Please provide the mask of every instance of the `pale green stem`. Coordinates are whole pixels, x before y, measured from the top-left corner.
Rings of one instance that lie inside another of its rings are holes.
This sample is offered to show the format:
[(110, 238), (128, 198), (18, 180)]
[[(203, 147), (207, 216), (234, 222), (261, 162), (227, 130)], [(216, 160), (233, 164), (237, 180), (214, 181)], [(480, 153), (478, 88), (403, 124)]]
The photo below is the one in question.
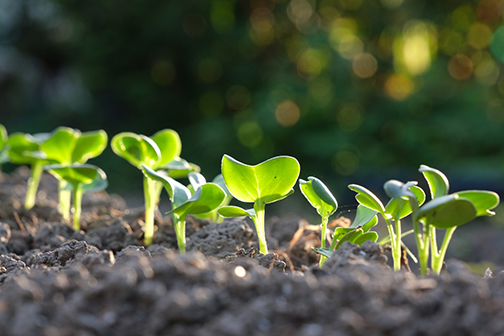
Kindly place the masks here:
[(37, 191), (41, 176), (42, 176), (44, 164), (45, 164), (45, 160), (36, 160), (31, 166), (31, 175), (28, 181), (28, 185), (25, 202), (25, 209), (30, 210), (35, 204)]
[(178, 245), (180, 253), (185, 255), (186, 251), (186, 222), (185, 215), (178, 217), (178, 215), (174, 214), (173, 213), (173, 218), (175, 231)]
[[(322, 224), (321, 231), (321, 248), (325, 248), (326, 244), (326, 234), (328, 219), (327, 215), (326, 217), (322, 217), (322, 221), (321, 226)], [(327, 258), (326, 256), (320, 254), (319, 267), (322, 268), (323, 264)]]
[(254, 203), (254, 209), (256, 214), (254, 218), (253, 218), (257, 233), (260, 251), (263, 254), (267, 254), (268, 252), (265, 233), (265, 204), (260, 199)]
[(81, 206), (82, 202), (83, 190), (79, 184), (75, 184), (73, 187), (73, 226), (74, 230), (79, 231), (80, 229)]
[(401, 224), (400, 220), (398, 216), (397, 215), (394, 219), (396, 227), (396, 233), (395, 231), (396, 237), (396, 248), (394, 252), (395, 252), (393, 257), (394, 261), (394, 270), (397, 271), (401, 269), (401, 245), (402, 247), (401, 240)]
[[(396, 271), (400, 270), (400, 245), (397, 245), (397, 241), (398, 241), (391, 222), (383, 213), (382, 215), (386, 222), (390, 237), (391, 246), (392, 250), (392, 254), (394, 267), (394, 271)], [(396, 256), (399, 255), (399, 257)]]
[(420, 265), (421, 273), (422, 275), (426, 275), (427, 271), (427, 266), (429, 254), (429, 238), (430, 236), (429, 231), (430, 225), (425, 225), (425, 231), (422, 235), (421, 231), (420, 233), (419, 222), (415, 220), (414, 221), (415, 236), (418, 250), (418, 257)]
[(437, 250), (436, 256), (432, 255), (431, 259), (431, 263), (432, 271), (436, 274), (440, 274), (448, 246), (453, 234), (457, 227), (455, 226), (446, 230), (442, 245), (441, 244), (441, 248), (438, 252)]
[(152, 244), (152, 242), (154, 231), (154, 215), (156, 208), (157, 204), (156, 193), (156, 182), (144, 175), (144, 188), (145, 210), (145, 222), (144, 245), (148, 246)]
[[(429, 239), (430, 239), (431, 248), (431, 252), (432, 256), (431, 259), (438, 255), (439, 253), (437, 245), (436, 228), (432, 227), (430, 231)], [(432, 265), (431, 266), (432, 268)]]
[(61, 178), (58, 182), (59, 190), (59, 199), (58, 208), (63, 218), (63, 219), (68, 220), (70, 219), (70, 215), (71, 201), (72, 194), (71, 190), (64, 190), (65, 186), (69, 183)]

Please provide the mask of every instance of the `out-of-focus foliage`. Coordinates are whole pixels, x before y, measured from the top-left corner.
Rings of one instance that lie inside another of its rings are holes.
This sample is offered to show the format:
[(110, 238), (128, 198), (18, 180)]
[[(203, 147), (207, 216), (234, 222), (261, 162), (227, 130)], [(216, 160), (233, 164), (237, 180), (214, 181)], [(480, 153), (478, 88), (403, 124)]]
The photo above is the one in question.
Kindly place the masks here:
[(148, 134), (167, 127), (175, 129), (181, 134), (184, 157), (201, 165), (210, 177), (218, 173), (220, 156), (225, 152), (245, 162), (258, 162), (274, 155), (289, 154), (299, 158), (305, 174), (326, 177), (352, 176), (379, 167), (416, 166), (423, 162), (438, 166), (467, 165), (503, 167), (504, 131), (504, 28), (502, 0), (461, 1), (407, 0), (263, 0), (153, 1), (0, 0), (0, 120), (10, 131), (39, 132), (65, 125), (85, 130), (102, 128), (112, 135), (124, 130)]

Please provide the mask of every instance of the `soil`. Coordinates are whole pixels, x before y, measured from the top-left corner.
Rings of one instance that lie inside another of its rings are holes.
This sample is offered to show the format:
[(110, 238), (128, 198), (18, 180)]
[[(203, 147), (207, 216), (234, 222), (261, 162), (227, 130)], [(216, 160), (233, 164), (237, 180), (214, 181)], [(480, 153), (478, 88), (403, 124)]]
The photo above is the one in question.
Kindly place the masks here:
[(407, 271), (391, 272), (382, 247), (369, 241), (359, 247), (346, 242), (320, 269), (311, 247), (319, 244), (319, 228), (296, 218), (269, 219), (268, 241), (271, 253), (264, 255), (257, 252), (256, 235), (249, 222), (241, 219), (227, 220), (220, 224), (189, 218), (187, 228), (187, 255), (178, 254), (173, 226), (169, 218), (156, 214), (156, 238), (151, 246), (144, 248), (142, 239), (144, 227), (142, 209), (129, 209), (120, 197), (102, 192), (83, 196), (82, 231), (76, 232), (57, 214), (57, 184), (50, 175), (43, 175), (35, 208), (25, 212), (22, 207), (29, 171), (22, 167), (10, 175), (0, 174), (0, 335), (86, 336), (91, 335), (191, 335), (200, 336), (223, 335), (287, 335), (291, 336), (402, 335), (504, 335), (504, 272), (493, 275), (488, 271), (485, 277), (474, 275), (460, 261), (450, 260), (440, 276), (419, 277)]

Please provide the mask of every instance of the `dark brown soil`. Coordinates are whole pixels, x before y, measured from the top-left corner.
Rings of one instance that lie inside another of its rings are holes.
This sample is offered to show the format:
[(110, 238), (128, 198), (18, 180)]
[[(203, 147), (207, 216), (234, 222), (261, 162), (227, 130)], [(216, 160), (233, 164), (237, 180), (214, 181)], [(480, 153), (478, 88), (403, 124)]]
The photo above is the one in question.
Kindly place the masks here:
[(193, 219), (188, 219), (187, 234), (188, 255), (178, 255), (173, 227), (169, 218), (157, 214), (155, 243), (146, 249), (142, 246), (143, 222), (141, 209), (128, 209), (120, 197), (100, 193), (84, 196), (82, 230), (76, 233), (57, 213), (55, 181), (48, 175), (42, 179), (36, 207), (29, 211), (21, 209), (29, 170), (21, 168), (10, 175), (0, 174), (0, 335), (86, 336), (91, 335), (191, 335), (200, 336), (223, 335), (287, 335), (291, 336), (362, 335), (370, 336), (387, 335), (504, 335), (504, 274), (481, 278), (468, 271), (460, 261), (450, 261), (440, 276), (418, 277), (409, 272), (391, 272), (381, 246), (369, 242), (360, 247), (347, 243), (328, 260), (322, 269), (317, 268), (317, 257), (310, 248), (318, 244), (319, 228), (294, 218), (269, 220), (269, 246), (273, 253), (262, 255), (257, 252), (255, 232), (245, 220), (230, 220), (219, 224)]

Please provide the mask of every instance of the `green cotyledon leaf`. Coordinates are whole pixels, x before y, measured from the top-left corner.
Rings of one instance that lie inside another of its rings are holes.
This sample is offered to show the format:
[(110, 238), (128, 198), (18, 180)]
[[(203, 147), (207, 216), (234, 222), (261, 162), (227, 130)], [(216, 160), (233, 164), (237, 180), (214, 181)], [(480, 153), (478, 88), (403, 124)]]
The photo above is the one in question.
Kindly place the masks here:
[(302, 193), (309, 202), (317, 211), (319, 215), (325, 218), (333, 214), (337, 209), (338, 205), (336, 200), (332, 194), (326, 186), (318, 179), (314, 177), (308, 177), (308, 181), (303, 180), (299, 178), (299, 186)]
[(182, 146), (180, 138), (177, 132), (171, 129), (164, 129), (157, 132), (150, 137), (157, 145), (160, 151), (160, 160), (151, 168), (156, 169), (161, 168), (169, 163), (180, 155)]
[(266, 204), (278, 201), (284, 198), (291, 193), (300, 173), (300, 167), (299, 163), (295, 158), (287, 156), (281, 156), (275, 157), (254, 166), (244, 164), (225, 154), (222, 159), (222, 175), (227, 186), (232, 195), (240, 201), (252, 203), (259, 199)]
[(438, 170), (425, 165), (421, 165), (419, 170), (424, 176), (428, 183), (431, 193), (432, 199), (447, 195), (449, 190), (449, 182), (446, 176), (442, 172)]
[(140, 135), (129, 132), (124, 132), (116, 135), (112, 138), (111, 145), (112, 150), (119, 156), (125, 159), (131, 164), (141, 170), (143, 165), (151, 168), (157, 164), (161, 158), (161, 153), (156, 143), (151, 139), (144, 135)]

